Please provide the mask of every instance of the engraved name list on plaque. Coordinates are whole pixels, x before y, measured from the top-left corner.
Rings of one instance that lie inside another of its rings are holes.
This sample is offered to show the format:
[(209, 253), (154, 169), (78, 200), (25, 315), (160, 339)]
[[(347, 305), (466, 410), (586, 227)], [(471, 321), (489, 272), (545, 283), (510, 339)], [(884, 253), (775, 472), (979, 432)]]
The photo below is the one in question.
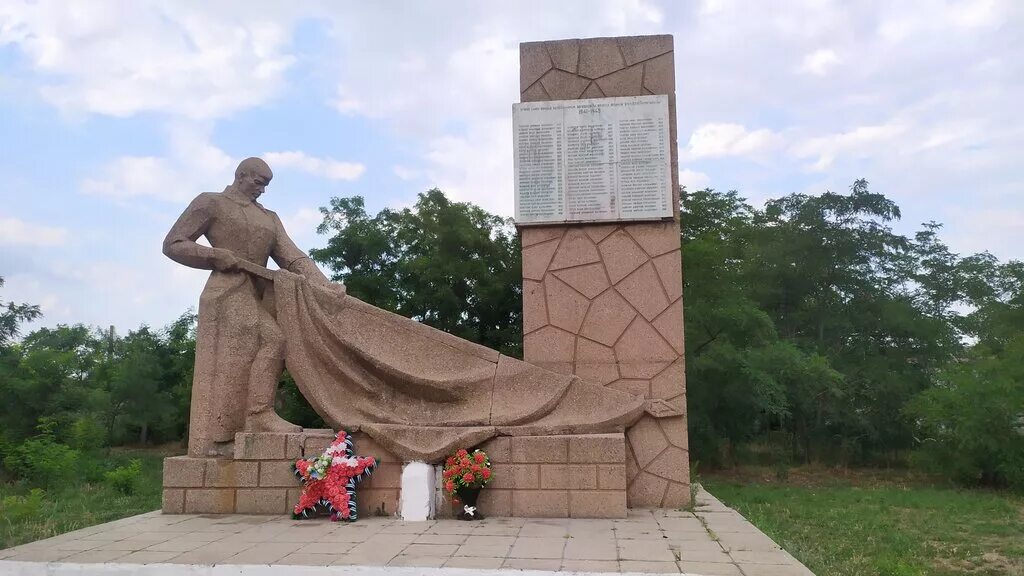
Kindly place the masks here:
[(668, 97), (663, 95), (522, 103), (513, 105), (514, 167), (515, 173), (515, 221), (521, 225), (570, 222), (654, 220), (673, 217), (670, 163)]

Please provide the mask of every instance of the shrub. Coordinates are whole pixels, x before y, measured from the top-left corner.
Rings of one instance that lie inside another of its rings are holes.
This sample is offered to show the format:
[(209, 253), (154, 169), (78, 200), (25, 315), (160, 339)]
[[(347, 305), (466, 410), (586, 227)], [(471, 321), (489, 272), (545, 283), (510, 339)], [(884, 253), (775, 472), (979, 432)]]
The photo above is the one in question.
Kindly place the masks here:
[(921, 393), (908, 404), (907, 412), (916, 422), (920, 446), (914, 456), (916, 463), (931, 471), (948, 476), (964, 484), (1024, 489), (1024, 382), (996, 360), (983, 360), (978, 362), (954, 367), (946, 372), (941, 385)]
[(0, 516), (12, 524), (35, 518), (40, 515), (44, 493), (43, 489), (33, 488), (27, 495), (23, 496), (11, 495), (0, 500)]
[(93, 417), (85, 416), (78, 419), (71, 425), (69, 443), (73, 448), (83, 451), (89, 451), (98, 449), (104, 446), (106, 441), (106, 431)]
[(31, 484), (41, 486), (49, 486), (63, 481), (76, 473), (79, 456), (79, 452), (65, 445), (58, 443), (49, 435), (42, 435), (27, 440), (11, 449), (4, 461), (5, 467), (14, 475), (25, 480)]
[(135, 493), (138, 487), (142, 469), (142, 462), (138, 459), (134, 459), (126, 466), (120, 466), (105, 474), (107, 484), (122, 494), (129, 495)]

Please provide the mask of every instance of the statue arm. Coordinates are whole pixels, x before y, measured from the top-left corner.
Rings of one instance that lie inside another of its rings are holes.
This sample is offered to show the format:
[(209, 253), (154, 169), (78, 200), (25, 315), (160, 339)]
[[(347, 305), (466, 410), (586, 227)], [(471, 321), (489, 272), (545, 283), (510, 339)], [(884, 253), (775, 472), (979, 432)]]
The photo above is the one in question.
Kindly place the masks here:
[(325, 286), (335, 290), (344, 291), (344, 285), (340, 283), (332, 283), (306, 253), (299, 249), (290, 238), (278, 216), (274, 214), (277, 227), (277, 236), (271, 256), (281, 269), (304, 276), (311, 282)]
[(226, 270), (231, 268), (235, 257), (230, 251), (201, 245), (196, 242), (199, 237), (205, 234), (213, 218), (213, 208), (205, 194), (194, 199), (174, 224), (164, 240), (162, 250), (164, 254), (176, 262), (193, 268)]

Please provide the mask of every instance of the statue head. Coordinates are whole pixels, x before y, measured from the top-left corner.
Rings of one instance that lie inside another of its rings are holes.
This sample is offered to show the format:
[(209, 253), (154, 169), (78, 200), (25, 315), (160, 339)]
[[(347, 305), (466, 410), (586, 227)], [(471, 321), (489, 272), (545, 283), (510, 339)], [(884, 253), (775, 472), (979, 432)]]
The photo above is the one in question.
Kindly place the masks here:
[(242, 161), (235, 170), (234, 188), (250, 199), (254, 201), (264, 193), (266, 187), (270, 182), (273, 176), (272, 172), (268, 164), (263, 160), (257, 157), (251, 157)]

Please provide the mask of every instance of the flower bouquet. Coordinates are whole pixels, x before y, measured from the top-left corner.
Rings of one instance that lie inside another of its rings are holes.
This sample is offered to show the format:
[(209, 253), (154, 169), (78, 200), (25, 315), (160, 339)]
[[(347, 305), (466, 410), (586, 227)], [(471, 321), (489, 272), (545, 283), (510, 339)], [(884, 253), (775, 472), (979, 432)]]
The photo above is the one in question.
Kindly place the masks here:
[(464, 449), (460, 449), (453, 455), (446, 459), (444, 468), (442, 473), (445, 491), (456, 501), (463, 503), (463, 509), (457, 517), (462, 520), (476, 520), (483, 519), (483, 515), (477, 510), (477, 499), (482, 488), (487, 484), (491, 477), (490, 462), (485, 452), (476, 449), (471, 453)]
[(323, 453), (315, 458), (297, 460), (294, 465), (294, 471), (303, 483), (304, 487), (298, 503), (293, 510), (293, 518), (297, 519), (311, 516), (317, 512), (318, 507), (328, 511), (332, 521), (344, 520), (354, 522), (357, 518), (357, 509), (355, 495), (355, 484), (371, 474), (376, 465), (374, 457), (353, 457), (353, 444), (350, 436), (344, 431), (339, 431), (337, 437)]

